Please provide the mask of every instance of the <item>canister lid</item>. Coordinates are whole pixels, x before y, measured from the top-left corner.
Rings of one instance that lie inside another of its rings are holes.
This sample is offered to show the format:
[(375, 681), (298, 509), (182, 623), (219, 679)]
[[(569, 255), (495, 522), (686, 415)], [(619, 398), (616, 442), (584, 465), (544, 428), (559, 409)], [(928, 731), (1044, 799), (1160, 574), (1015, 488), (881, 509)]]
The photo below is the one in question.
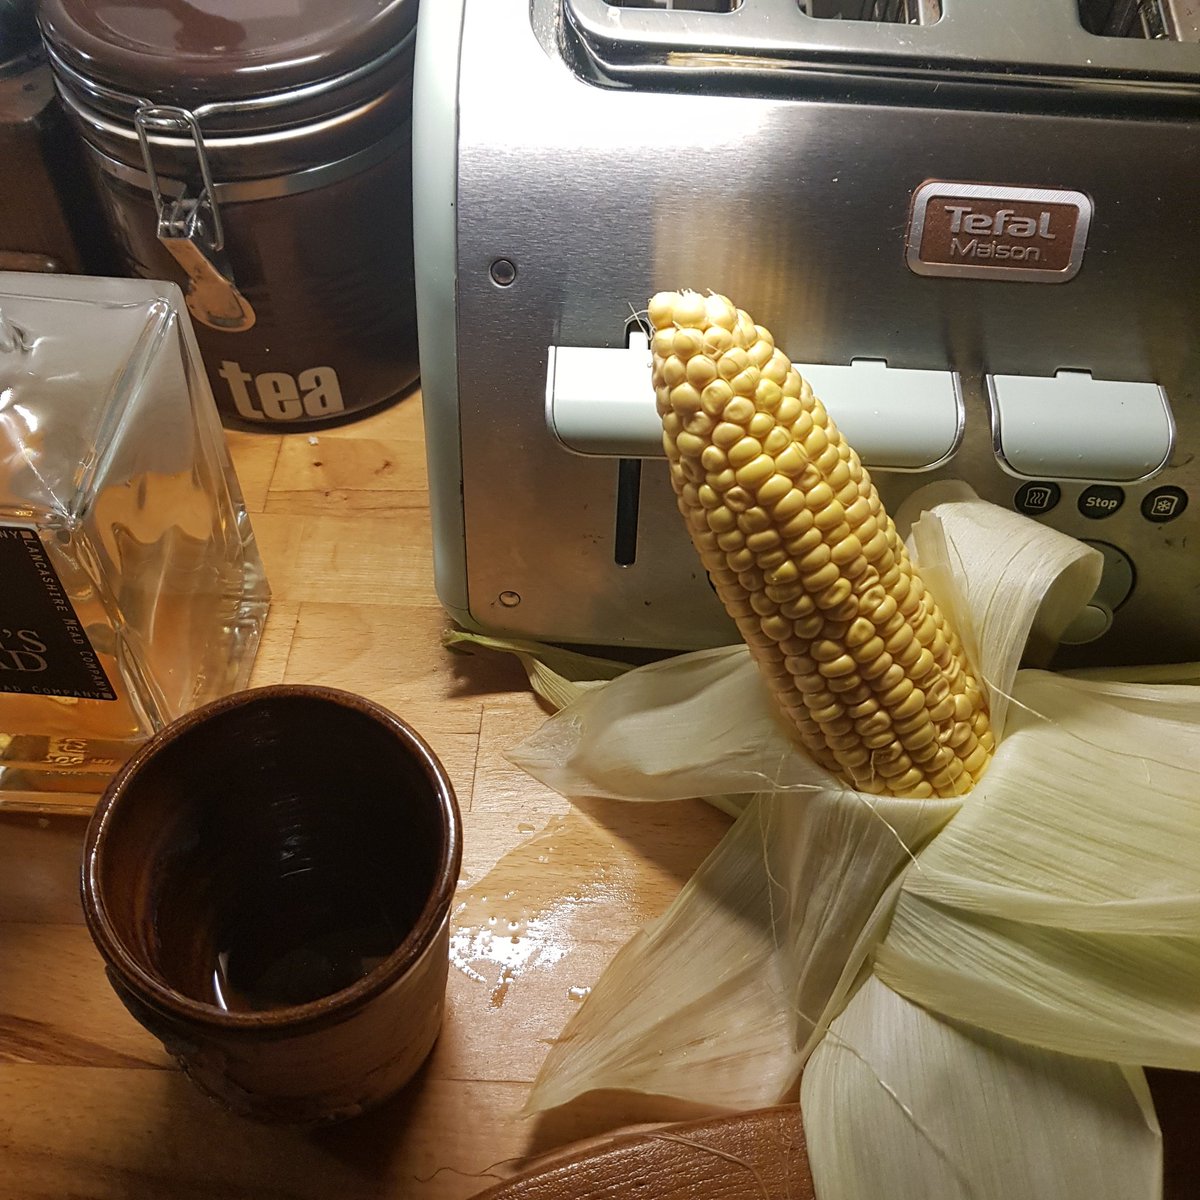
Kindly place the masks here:
[(344, 76), (388, 55), (414, 31), (418, 0), (195, 0), (42, 0), (40, 18), (45, 39), (62, 63), (94, 84), (155, 102), (196, 107), (210, 101), (230, 102), (283, 93)]

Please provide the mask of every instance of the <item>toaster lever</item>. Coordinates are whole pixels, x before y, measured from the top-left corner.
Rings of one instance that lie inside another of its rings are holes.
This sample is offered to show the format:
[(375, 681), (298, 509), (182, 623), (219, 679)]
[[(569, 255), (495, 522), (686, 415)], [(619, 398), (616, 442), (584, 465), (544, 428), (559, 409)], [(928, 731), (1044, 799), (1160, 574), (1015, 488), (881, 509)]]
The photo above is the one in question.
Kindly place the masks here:
[(1174, 422), (1165, 390), (1156, 383), (1098, 380), (1086, 371), (1060, 370), (1053, 376), (988, 375), (987, 379), (995, 453), (1003, 468), (1021, 478), (1101, 480), (1122, 483), (1139, 481), (1157, 474), (1168, 462), (1174, 442)]
[[(848, 365), (796, 364), (868, 468), (918, 472), (938, 467), (953, 455), (962, 438), (964, 413), (958, 377), (955, 372), (891, 367), (881, 360), (857, 359)], [(644, 345), (614, 348), (550, 346), (547, 380), (547, 416), (553, 433), (566, 448), (580, 454), (628, 458), (662, 457), (662, 433), (651, 386), (651, 354)]]

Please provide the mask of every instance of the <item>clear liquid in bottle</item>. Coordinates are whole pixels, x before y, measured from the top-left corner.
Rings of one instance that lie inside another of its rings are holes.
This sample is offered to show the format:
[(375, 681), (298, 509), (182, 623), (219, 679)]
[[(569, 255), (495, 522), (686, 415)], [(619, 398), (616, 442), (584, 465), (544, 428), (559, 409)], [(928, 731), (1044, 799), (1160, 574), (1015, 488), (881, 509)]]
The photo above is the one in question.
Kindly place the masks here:
[(179, 294), (172, 286), (143, 281), (0, 275), (0, 808), (88, 810), (113, 773), (150, 734), (185, 711), (245, 685), (267, 612), (269, 593), (243, 502)]

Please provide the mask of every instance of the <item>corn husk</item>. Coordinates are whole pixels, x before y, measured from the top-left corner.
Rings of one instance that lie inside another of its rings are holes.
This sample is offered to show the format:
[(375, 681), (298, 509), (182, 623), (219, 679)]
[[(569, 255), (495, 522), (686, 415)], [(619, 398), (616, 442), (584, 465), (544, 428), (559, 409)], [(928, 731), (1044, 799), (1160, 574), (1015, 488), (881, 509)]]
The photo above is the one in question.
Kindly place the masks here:
[[(816, 765), (791, 739), (744, 646), (699, 652), (636, 669), (578, 698), (509, 755), (514, 761), (563, 795), (658, 801), (715, 794), (756, 797), (660, 921), (640, 932), (614, 960), (548, 1056), (531, 1097), (531, 1108), (548, 1108), (591, 1089), (619, 1088), (668, 1095), (711, 1107), (738, 1107), (776, 1102), (792, 1093), (799, 1068), (848, 993), (850, 983), (876, 947), (901, 881), (923, 847), (958, 810), (959, 801), (884, 800), (847, 789)], [(968, 497), (953, 496), (938, 502), (913, 531), (914, 553), (935, 563), (939, 604), (947, 594), (962, 629), (996, 673), (984, 681), (997, 698), (1011, 695), (1018, 660), (1011, 645), (1025, 641), (1047, 610), (1051, 630), (1091, 596), (1100, 556), (1065, 536)], [(972, 526), (983, 523), (985, 537), (1000, 537), (1022, 551), (1005, 557), (968, 555)], [(972, 563), (970, 611), (955, 564)]]
[(551, 1108), (596, 1087), (651, 1091), (701, 1104), (738, 1108), (774, 1103), (792, 1091), (809, 1045), (827, 1020), (844, 975), (858, 971), (868, 947), (855, 948), (881, 894), (909, 862), (912, 848), (923, 846), (959, 808), (956, 800), (906, 801), (861, 795), (834, 783), (803, 794), (758, 794), (661, 920), (642, 930), (622, 949), (545, 1061), (530, 1107)]
[(1200, 685), (1200, 663), (1194, 662), (1142, 665), (1113, 668), (1080, 668), (1063, 672), (1065, 676), (1082, 679), (1094, 679), (1110, 682), (1176, 684), (1193, 686)]
[(876, 970), (889, 985), (934, 1010), (1036, 1045), (1072, 1054), (1166, 1067), (1200, 1070), (1200, 746), (1200, 688), (1087, 681), (1023, 671), (1017, 682), (1010, 734), (958, 819), (929, 847), (905, 878), (888, 938), (879, 951)]
[(808, 1154), (819, 1200), (932, 1200), (1006, 1200), (1041, 1197), (1057, 1200), (1152, 1200), (1161, 1193), (1162, 1163), (1161, 1137), (1141, 1069), (1054, 1053), (934, 1017), (870, 978), (834, 1023), (805, 1069), (801, 1094)]
[(442, 642), (449, 649), (465, 651), (471, 648), (479, 648), (511, 654), (519, 660), (526, 671), (532, 689), (557, 711), (580, 697), (587, 691), (630, 670), (632, 664), (584, 654), (551, 644), (519, 639), (503, 638), (450, 627), (443, 633)]
[[(736, 650), (689, 657), (586, 690), (513, 757), (563, 794), (665, 800), (688, 795), (754, 798), (669, 911), (620, 953), (548, 1057), (534, 1090), (534, 1106), (557, 1104), (594, 1088), (633, 1088), (729, 1107), (775, 1100), (815, 1049), (804, 1092), (819, 1200), (877, 1200), (882, 1195), (1155, 1197), (1161, 1189), (1161, 1155), (1144, 1079), (1133, 1064), (1197, 1065), (1200, 988), (1200, 894), (1185, 850), (1196, 843), (1197, 731), (1187, 688), (1018, 674), (1019, 663), (1042, 665), (1099, 580), (1100, 554), (948, 484), (916, 495), (900, 522), (929, 592), (957, 631), (986, 690), (996, 757), (965, 800), (881, 802), (838, 786), (781, 738), (773, 707)], [(671, 348), (655, 378), (675, 487), (702, 556), (723, 543), (703, 490), (741, 512), (747, 497), (726, 484), (726, 456), (691, 374), (691, 332), (671, 333), (664, 312), (685, 325), (702, 312), (729, 328), (727, 305), (664, 293), (650, 304)], [(779, 461), (738, 428), (723, 431), (745, 442), (747, 487), (779, 468)], [(772, 348), (770, 337), (737, 312), (738, 345)], [(769, 639), (800, 628), (771, 615), (746, 636)], [(758, 561), (738, 519), (736, 562)], [(684, 459), (684, 431), (712, 461)], [(766, 389), (763, 410), (784, 402)], [(761, 659), (774, 675), (778, 652)]]
[(513, 762), (565, 796), (650, 801), (682, 799), (717, 792), (752, 794), (765, 789), (815, 789), (829, 786), (833, 780), (792, 739), (744, 644), (690, 653), (639, 668), (579, 698), (507, 754)]
[(1100, 553), (1007, 510), (979, 499), (965, 483), (946, 481), (917, 491), (908, 504), (920, 514), (907, 540), (927, 587), (937, 597), (987, 688), (991, 726), (998, 741), (1003, 735), (1012, 684), (1021, 661), (1042, 661), (1059, 642), (1064, 631), (1098, 586), (1102, 564)]

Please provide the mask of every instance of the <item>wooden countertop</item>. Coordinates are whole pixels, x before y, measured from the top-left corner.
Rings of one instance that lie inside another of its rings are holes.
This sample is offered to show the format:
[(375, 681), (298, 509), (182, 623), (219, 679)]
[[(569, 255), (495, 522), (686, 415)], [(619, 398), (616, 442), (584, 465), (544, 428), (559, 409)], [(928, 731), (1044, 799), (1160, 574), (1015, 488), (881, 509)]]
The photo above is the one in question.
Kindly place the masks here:
[(0, 816), (0, 1200), (360, 1200), (455, 1200), (475, 1194), (550, 1149), (661, 1113), (598, 1095), (536, 1120), (520, 1113), (545, 1051), (607, 961), (638, 925), (662, 910), (727, 826), (727, 819), (701, 803), (635, 806), (594, 802), (575, 809), (507, 763), (502, 753), (545, 719), (517, 663), (502, 656), (450, 654), (439, 643), (446, 620), (433, 592), (420, 397), (414, 394), (381, 414), (318, 435), (229, 435), (275, 598), (252, 683), (309, 682), (354, 690), (389, 707), (422, 731), (454, 780), (465, 819), (465, 857), (453, 927), (447, 1022), (430, 1062), (406, 1092), (377, 1112), (319, 1134), (264, 1128), (226, 1115), (200, 1096), (112, 994), (82, 920), (77, 897), (83, 820)]

